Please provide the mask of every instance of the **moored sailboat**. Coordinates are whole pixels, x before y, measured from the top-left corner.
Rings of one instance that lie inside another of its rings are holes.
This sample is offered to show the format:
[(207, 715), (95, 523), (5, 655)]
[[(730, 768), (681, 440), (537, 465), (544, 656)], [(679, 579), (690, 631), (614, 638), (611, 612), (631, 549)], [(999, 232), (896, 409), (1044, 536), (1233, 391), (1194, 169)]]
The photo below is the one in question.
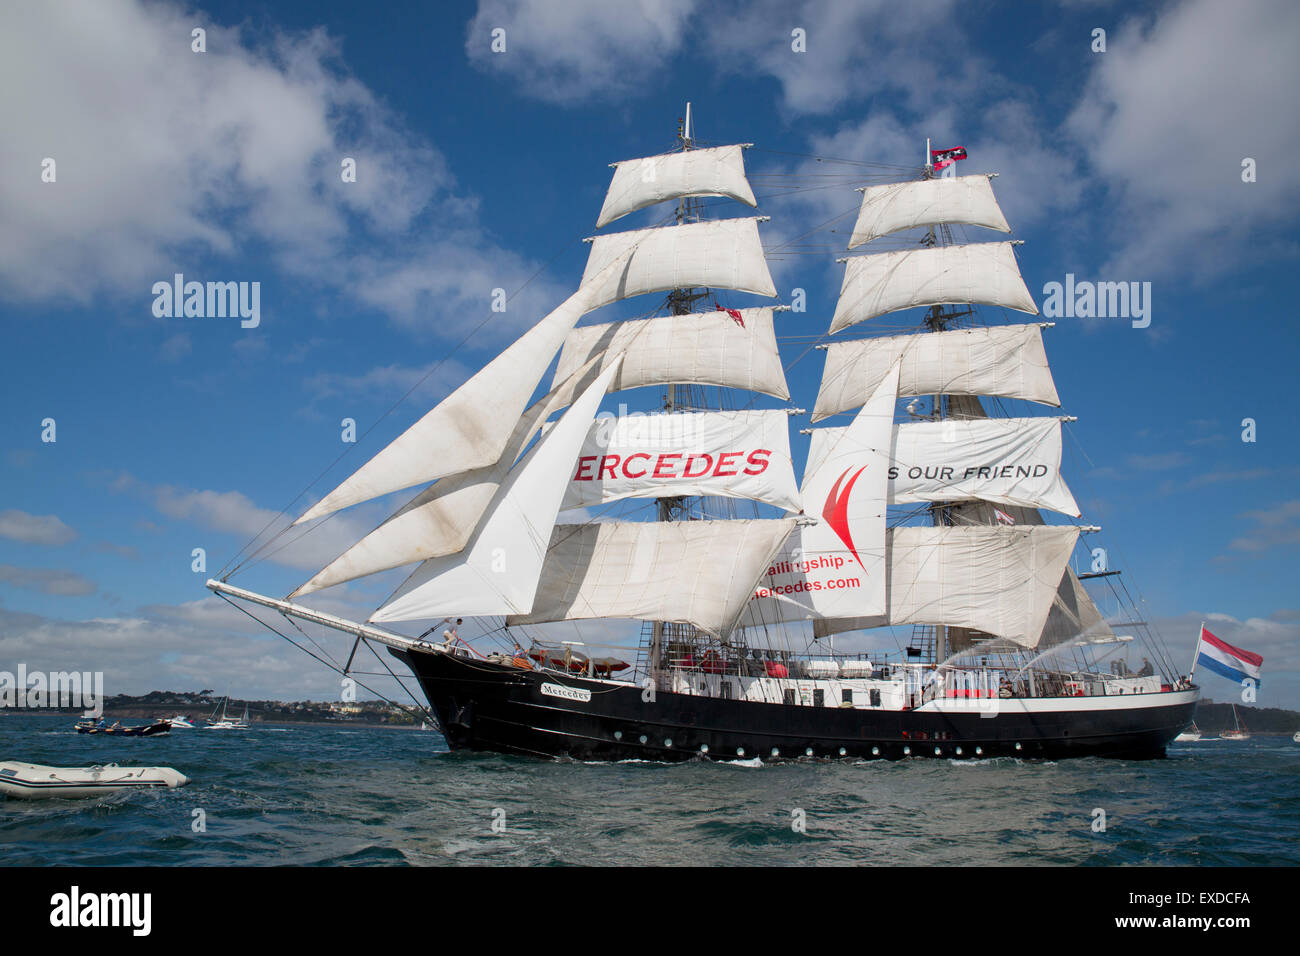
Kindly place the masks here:
[(248, 729), (249, 725), (248, 719), (249, 715), (247, 703), (241, 718), (233, 719), (228, 716), (227, 711), (229, 700), (228, 696), (223, 699), (221, 707), (221, 718), (217, 718), (215, 708), (205, 728), (213, 730), (237, 730)]
[[(990, 417), (981, 399), (1060, 406), (1043, 343), (1043, 323), (974, 326), (977, 305), (1036, 314), (1010, 242), (953, 243), (954, 225), (1009, 231), (987, 176), (936, 178), (929, 154), (918, 179), (864, 187), (850, 249), (920, 229), (916, 246), (850, 257), (827, 336), (905, 309), (926, 308), (922, 331), (830, 343), (811, 421), (849, 414), (848, 425), (813, 429), (802, 481), (796, 481), (787, 420), (802, 408), (753, 408), (761, 395), (784, 403), (790, 396), (774, 326), (780, 306), (730, 307), (719, 294), (776, 296), (755, 217), (706, 220), (700, 196), (756, 205), (739, 145), (696, 148), (687, 112), (678, 152), (617, 163), (597, 228), (664, 201), (677, 203), (671, 224), (596, 236), (576, 293), (299, 518), (298, 525), (389, 493), (432, 482), (379, 527), (282, 600), (212, 579), (215, 594), (352, 636), (352, 651), (335, 668), (349, 675), (361, 644), (385, 647), (414, 673), (450, 747), (600, 759), (830, 757), (1157, 756), (1188, 725), (1199, 691), (1175, 673), (1152, 634), (1142, 634), (1162, 669), (1130, 672), (1121, 657), (1145, 623), (1105, 619), (1083, 583), (1114, 584), (1119, 571), (1074, 572), (1070, 558), (1092, 525), (1047, 523), (1043, 511), (1078, 520), (1080, 511), (1061, 475), (1063, 417)], [(412, 564), (415, 570), (364, 624), (312, 609), (301, 598), (357, 578)], [(627, 647), (547, 640), (546, 625), (593, 620), (642, 622), (636, 663), (623, 662)], [(480, 620), (496, 654), (404, 635), (385, 625), (463, 616)], [(835, 637), (880, 628), (911, 629), (900, 652), (833, 653)], [(597, 417), (605, 395), (650, 385), (667, 389), (656, 413)], [(640, 295), (664, 295), (662, 315), (579, 327), (583, 315)], [(549, 392), (528, 404), (558, 352)], [(560, 515), (611, 509), (578, 524)], [(631, 520), (646, 498), (656, 520)]]
[(1248, 729), (1240, 717), (1237, 707), (1234, 702), (1232, 708), (1234, 719), (1234, 727), (1230, 729), (1226, 729), (1222, 731), (1220, 737), (1225, 740), (1245, 740), (1250, 739), (1251, 735)]

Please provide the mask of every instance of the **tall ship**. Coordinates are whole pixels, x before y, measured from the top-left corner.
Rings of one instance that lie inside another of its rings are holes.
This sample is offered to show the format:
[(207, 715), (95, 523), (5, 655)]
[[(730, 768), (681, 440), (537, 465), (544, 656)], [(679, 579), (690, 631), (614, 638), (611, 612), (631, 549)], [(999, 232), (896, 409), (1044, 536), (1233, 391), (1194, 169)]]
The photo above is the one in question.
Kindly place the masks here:
[[(953, 151), (930, 151), (915, 169), (828, 158), (829, 175), (812, 185), (782, 171), (755, 180), (773, 190), (842, 189), (854, 223), (829, 328), (795, 289), (788, 305), (752, 303), (779, 298), (768, 261), (823, 253), (809, 236), (838, 234), (828, 225), (788, 224), (795, 237), (764, 251), (764, 216), (715, 214), (757, 205), (742, 145), (697, 144), (688, 107), (672, 152), (616, 163), (578, 289), (369, 461), (207, 587), (341, 674), (364, 682), (384, 672), (410, 695), (417, 719), (435, 722), (451, 748), (594, 760), (1158, 756), (1191, 720), (1200, 690), (1172, 667), (1163, 645), (1136, 611), (1120, 572), (1108, 567), (1061, 473), (1064, 415), (1047, 360), (1045, 324), (1010, 317), (1037, 314), (1010, 241), (965, 241), (967, 231), (1010, 233), (988, 175), (956, 176)], [(235, 585), (229, 579), (343, 510), (409, 488), (413, 498), (283, 599)], [(302, 603), (318, 592), (400, 567), (408, 577), (365, 621), (349, 620)], [(791, 403), (786, 372), (806, 359), (825, 358), (811, 414)], [(660, 218), (648, 228), (602, 231), (639, 210)], [(344, 635), (338, 654), (327, 653), (306, 628)], [(797, 480), (792, 433), (809, 434), (806, 461)], [(647, 410), (627, 411), (637, 394)]]

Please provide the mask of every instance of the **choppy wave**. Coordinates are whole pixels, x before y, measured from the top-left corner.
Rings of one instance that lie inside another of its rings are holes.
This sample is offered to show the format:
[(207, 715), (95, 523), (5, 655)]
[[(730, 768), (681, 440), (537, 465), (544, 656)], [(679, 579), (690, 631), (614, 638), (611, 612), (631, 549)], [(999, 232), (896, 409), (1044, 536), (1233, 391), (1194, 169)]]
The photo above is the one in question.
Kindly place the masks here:
[[(282, 733), (184, 734), (138, 739), (93, 738), (71, 734), (65, 718), (22, 715), (0, 724), (0, 758), (68, 766), (103, 763), (171, 765), (194, 780), (182, 790), (121, 793), (83, 801), (0, 801), (0, 839), (7, 864), (146, 865), (314, 865), (337, 866), (491, 864), (791, 865), (795, 864), (1050, 865), (1300, 864), (1300, 747), (1288, 739), (1258, 737), (1230, 746), (1174, 745), (1167, 760), (1138, 762), (1091, 759), (1051, 762), (1006, 758), (983, 761), (692, 760), (686, 763), (545, 761), (477, 753), (448, 753), (439, 734), (307, 726)], [(1097, 809), (1105, 810), (1106, 831), (1093, 832)]]

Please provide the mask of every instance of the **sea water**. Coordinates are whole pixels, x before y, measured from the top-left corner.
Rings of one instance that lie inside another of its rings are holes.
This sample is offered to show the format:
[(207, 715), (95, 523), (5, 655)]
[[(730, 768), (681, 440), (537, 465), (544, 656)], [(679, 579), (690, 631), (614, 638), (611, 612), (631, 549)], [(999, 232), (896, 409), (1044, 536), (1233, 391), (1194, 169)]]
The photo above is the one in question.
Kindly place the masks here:
[(1004, 865), (1300, 864), (1300, 747), (1287, 736), (1174, 744), (1165, 760), (1134, 762), (1090, 758), (1064, 761), (911, 759), (899, 762), (840, 760), (592, 763), (450, 752), (437, 732), (324, 726), (280, 728), (256, 724), (247, 731), (176, 730), (161, 738), (102, 738), (75, 734), (70, 716), (0, 715), (0, 759), (68, 766), (108, 763), (171, 766), (193, 779), (184, 789), (117, 793), (89, 800), (0, 801), (0, 861), (12, 865), (442, 865), (446, 864), (765, 865), (833, 864)]

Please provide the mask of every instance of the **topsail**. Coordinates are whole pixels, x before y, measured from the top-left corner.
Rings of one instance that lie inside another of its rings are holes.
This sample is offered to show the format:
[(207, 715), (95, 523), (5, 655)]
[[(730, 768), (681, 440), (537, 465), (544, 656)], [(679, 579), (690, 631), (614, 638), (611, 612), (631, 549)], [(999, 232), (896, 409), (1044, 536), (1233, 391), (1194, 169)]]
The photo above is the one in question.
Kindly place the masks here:
[(752, 207), (757, 204), (745, 175), (741, 145), (692, 150), (615, 163), (615, 172), (597, 222), (598, 229), (630, 213), (662, 201), (689, 196), (720, 196), (736, 200)]
[(852, 249), (876, 238), (909, 228), (955, 223), (980, 226), (1006, 233), (1011, 230), (995, 198), (987, 174), (951, 178), (945, 177), (868, 187), (863, 192), (862, 205), (848, 247)]

